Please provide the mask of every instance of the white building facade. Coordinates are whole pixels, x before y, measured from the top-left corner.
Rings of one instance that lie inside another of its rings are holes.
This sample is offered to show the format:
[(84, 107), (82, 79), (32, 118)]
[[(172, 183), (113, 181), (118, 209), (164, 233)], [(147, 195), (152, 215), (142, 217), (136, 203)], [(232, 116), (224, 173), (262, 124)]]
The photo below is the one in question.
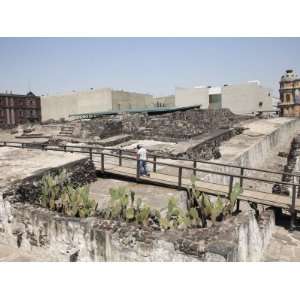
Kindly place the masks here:
[(153, 96), (149, 94), (131, 92), (115, 90), (108, 88), (104, 88), (102, 89), (95, 89), (86, 91), (74, 92), (60, 95), (44, 96), (41, 97), (41, 109), (42, 121), (46, 121), (51, 119), (56, 120), (63, 118), (68, 120), (70, 114), (79, 114), (111, 111), (114, 110), (123, 110), (130, 109), (147, 108), (153, 106)]
[[(229, 108), (233, 113), (240, 114), (253, 114), (259, 111), (273, 111), (271, 89), (264, 87), (257, 81), (252, 82), (248, 82), (244, 84), (229, 85), (225, 85), (222, 87), (205, 87), (183, 88), (176, 88), (175, 93), (175, 107), (181, 107), (191, 105), (201, 105), (201, 108), (205, 109), (212, 108), (210, 109), (219, 108)], [(216, 105), (216, 101), (222, 102)]]

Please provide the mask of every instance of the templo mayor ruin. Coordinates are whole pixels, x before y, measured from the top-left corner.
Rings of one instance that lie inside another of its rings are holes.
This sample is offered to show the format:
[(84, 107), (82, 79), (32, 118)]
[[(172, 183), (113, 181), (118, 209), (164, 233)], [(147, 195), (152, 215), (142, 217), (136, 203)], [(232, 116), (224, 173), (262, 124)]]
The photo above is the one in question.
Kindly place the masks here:
[(299, 215), (300, 209), (300, 95), (300, 80), (293, 70), (287, 70), (279, 82), (280, 102), (275, 101), (271, 89), (256, 80), (238, 84), (226, 84), (217, 86), (175, 87), (175, 94), (157, 97), (150, 94), (104, 88), (58, 94), (37, 96), (32, 92), (22, 95), (6, 92), (0, 94), (0, 259), (4, 261), (252, 261), (300, 261)]

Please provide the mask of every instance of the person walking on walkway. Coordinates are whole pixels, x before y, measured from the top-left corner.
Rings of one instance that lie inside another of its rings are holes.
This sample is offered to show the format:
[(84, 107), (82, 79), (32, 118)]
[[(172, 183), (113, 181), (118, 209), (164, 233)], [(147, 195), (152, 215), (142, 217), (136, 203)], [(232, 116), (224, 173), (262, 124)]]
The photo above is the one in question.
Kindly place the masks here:
[(140, 176), (150, 176), (147, 169), (147, 161), (146, 163), (147, 157), (147, 151), (143, 146), (139, 145), (137, 145), (137, 158), (139, 161), (139, 168)]

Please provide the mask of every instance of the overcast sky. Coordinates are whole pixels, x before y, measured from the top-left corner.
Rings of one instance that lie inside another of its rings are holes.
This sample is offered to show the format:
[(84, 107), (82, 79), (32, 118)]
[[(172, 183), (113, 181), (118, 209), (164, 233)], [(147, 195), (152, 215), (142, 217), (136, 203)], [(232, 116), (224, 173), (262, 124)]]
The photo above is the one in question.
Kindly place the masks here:
[(285, 70), (290, 68), (294, 69), (300, 73), (300, 38), (0, 38), (0, 92), (11, 91), (18, 93), (24, 93), (30, 89), (37, 94), (52, 94), (92, 88), (110, 87), (116, 89), (150, 93), (159, 96), (173, 94), (175, 87), (189, 87), (203, 85), (218, 85), (240, 83), (252, 80), (258, 80), (264, 85), (273, 89), (273, 94), (278, 96), (278, 81)]

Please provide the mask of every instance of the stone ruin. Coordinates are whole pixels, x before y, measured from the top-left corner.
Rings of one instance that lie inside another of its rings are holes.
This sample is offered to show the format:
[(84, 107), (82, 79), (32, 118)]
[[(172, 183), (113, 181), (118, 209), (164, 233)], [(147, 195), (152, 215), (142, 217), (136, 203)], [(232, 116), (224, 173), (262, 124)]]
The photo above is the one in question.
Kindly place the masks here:
[(231, 128), (240, 121), (246, 119), (246, 117), (233, 114), (229, 109), (211, 110), (195, 109), (191, 109), (186, 111), (179, 111), (168, 113), (151, 115), (142, 113), (132, 114), (123, 114), (115, 116), (104, 116), (100, 118), (93, 119), (87, 122), (82, 122), (82, 131), (83, 137), (92, 137), (97, 136), (101, 138), (105, 138), (113, 135), (126, 134), (130, 135), (136, 139), (156, 139), (161, 141), (176, 142), (193, 138), (198, 137), (205, 133), (211, 132), (212, 133), (219, 129), (227, 130)]
[[(284, 173), (288, 173), (282, 175), (281, 181), (285, 182), (294, 183), (298, 183), (300, 182), (295, 182), (294, 176), (287, 174), (290, 173), (295, 173), (300, 171), (300, 163), (299, 159), (300, 155), (300, 134), (299, 134), (295, 137), (294, 137), (291, 143), (290, 149), (289, 153), (279, 153), (280, 156), (283, 156), (287, 158), (287, 162), (283, 170)], [(282, 184), (274, 184), (272, 191), (273, 193), (278, 194), (287, 195), (287, 196), (291, 195), (291, 190), (290, 186)], [(300, 191), (298, 188), (298, 198), (300, 195)]]
[(42, 176), (49, 171), (56, 175), (62, 168), (67, 170), (73, 184), (79, 186), (92, 182), (96, 179), (95, 169), (92, 162), (87, 158), (82, 158), (50, 169), (42, 169), (29, 176), (24, 173), (23, 179), (18, 179), (8, 183), (0, 188), (0, 238), (13, 247), (29, 251), (33, 254), (42, 254), (50, 260), (59, 261), (257, 261), (262, 259), (263, 252), (269, 242), (274, 224), (274, 216), (272, 210), (265, 210), (257, 220), (251, 208), (235, 216), (230, 217), (223, 222), (207, 228), (197, 228), (182, 230), (174, 230), (162, 231), (148, 226), (118, 221), (107, 220), (100, 217), (78, 218), (64, 216), (60, 213), (51, 211), (39, 205), (40, 186)]
[(142, 113), (132, 114), (123, 114), (115, 116), (105, 116), (87, 121), (81, 121), (81, 138), (88, 140), (90, 144), (98, 144), (102, 146), (114, 146), (130, 140), (152, 140), (169, 143), (175, 143), (178, 145), (177, 150), (171, 152), (166, 149), (154, 150), (148, 149), (150, 153), (175, 158), (200, 159), (216, 159), (220, 157), (219, 147), (223, 141), (227, 140), (243, 131), (243, 129), (238, 123), (250, 117), (236, 115), (227, 109), (214, 110), (190, 109), (185, 111), (179, 111), (161, 114), (146, 114)]

